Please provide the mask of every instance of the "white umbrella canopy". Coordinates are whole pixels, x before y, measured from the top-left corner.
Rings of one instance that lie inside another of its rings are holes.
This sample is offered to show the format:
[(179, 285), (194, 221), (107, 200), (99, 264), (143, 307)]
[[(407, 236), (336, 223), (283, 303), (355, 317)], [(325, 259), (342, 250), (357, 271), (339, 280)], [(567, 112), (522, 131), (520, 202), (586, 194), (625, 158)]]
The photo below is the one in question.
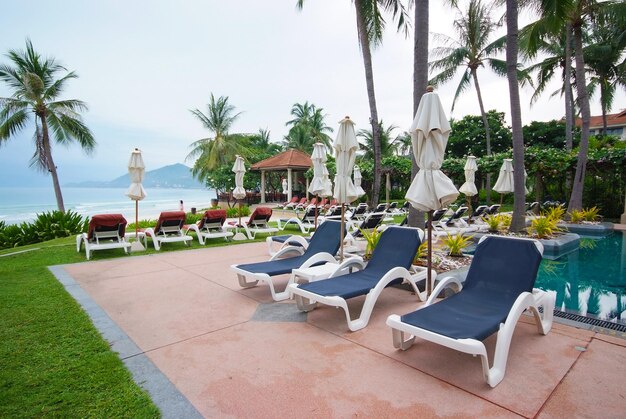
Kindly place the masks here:
[(502, 194), (506, 193), (510, 193), (514, 192), (514, 187), (513, 170), (512, 159), (504, 159), (502, 166), (501, 166), (498, 178), (493, 188), (497, 192)]
[(136, 201), (143, 200), (147, 195), (142, 185), (145, 172), (145, 165), (143, 160), (141, 151), (136, 147), (131, 154), (128, 165), (128, 170), (131, 183), (126, 193), (129, 198)]
[(344, 204), (348, 204), (358, 198), (357, 190), (351, 178), (356, 156), (356, 152), (359, 147), (356, 137), (354, 126), (354, 122), (347, 116), (340, 121), (340, 125), (336, 139), (332, 145), (335, 150), (336, 166), (335, 186), (333, 196), (341, 206), (341, 223), (340, 238), (341, 240), (340, 261), (343, 261), (343, 249), (345, 214), (345, 209)]
[(409, 132), (411, 136), (413, 152), (417, 163), (420, 169), (414, 179), (405, 196), (414, 208), (424, 211), (430, 211), (440, 209), (455, 201), (459, 194), (453, 183), (440, 169), (443, 161), (449, 135), (451, 129), (438, 95), (432, 92), (428, 92), (422, 96), (419, 106)]
[(313, 163), (314, 176), (310, 185), (309, 186), (309, 192), (312, 194), (326, 197), (332, 195), (332, 184), (329, 178), (329, 173), (325, 165), (327, 158), (325, 147), (322, 143), (315, 143), (311, 159)]
[(126, 193), (128, 197), (135, 201), (135, 208), (136, 212), (135, 223), (135, 240), (131, 245), (131, 251), (141, 251), (145, 249), (139, 240), (138, 235), (139, 224), (138, 221), (138, 202), (144, 199), (147, 195), (142, 185), (145, 172), (145, 165), (143, 160), (141, 151), (136, 147), (131, 154), (128, 165), (128, 170), (131, 183)]
[(464, 167), (465, 178), (465, 182), (459, 189), (459, 191), (469, 197), (474, 196), (478, 193), (475, 183), (475, 173), (478, 169), (475, 156), (468, 156), (466, 163)]
[(420, 169), (414, 179), (405, 196), (414, 208), (428, 212), (428, 221), (427, 226), (428, 236), (426, 293), (430, 294), (432, 283), (432, 211), (443, 208), (455, 201), (459, 193), (450, 179), (440, 170), (443, 162), (448, 139), (451, 129), (438, 95), (429, 87), (428, 92), (422, 96), (413, 122), (409, 131), (411, 137), (414, 156)]
[(340, 123), (337, 137), (333, 144), (335, 150), (336, 164), (335, 186), (333, 195), (339, 204), (348, 204), (358, 198), (358, 194), (354, 184), (351, 178), (351, 174), (355, 161), (356, 155), (359, 145), (357, 141), (354, 127), (354, 123), (347, 115)]
[(354, 185), (356, 189), (357, 194), (359, 197), (365, 195), (365, 192), (361, 186), (362, 179), (362, 175), (360, 169), (356, 164), (353, 171)]
[(232, 171), (235, 173), (235, 187), (233, 190), (232, 194), (235, 199), (242, 199), (246, 197), (246, 192), (243, 186), (243, 182), (245, 171), (246, 171), (243, 158), (241, 156), (237, 155)]

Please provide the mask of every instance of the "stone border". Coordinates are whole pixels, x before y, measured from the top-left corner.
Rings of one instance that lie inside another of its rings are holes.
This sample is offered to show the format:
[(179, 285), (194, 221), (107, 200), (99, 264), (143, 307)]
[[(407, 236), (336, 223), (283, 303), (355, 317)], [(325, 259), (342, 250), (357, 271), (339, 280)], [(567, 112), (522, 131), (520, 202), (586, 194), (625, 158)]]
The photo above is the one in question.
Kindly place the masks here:
[(111, 349), (116, 352), (126, 367), (131, 373), (136, 384), (148, 392), (152, 400), (160, 410), (163, 418), (202, 418), (202, 416), (191, 403), (175, 386), (153, 363), (135, 343), (81, 287), (67, 272), (62, 264), (48, 267), (50, 271), (72, 297), (79, 303), (103, 338), (109, 343)]
[(598, 237), (598, 238), (607, 236), (607, 235), (611, 234), (614, 229), (613, 223), (604, 222), (597, 224), (578, 224), (564, 223), (563, 226), (571, 233), (575, 233), (583, 236)]

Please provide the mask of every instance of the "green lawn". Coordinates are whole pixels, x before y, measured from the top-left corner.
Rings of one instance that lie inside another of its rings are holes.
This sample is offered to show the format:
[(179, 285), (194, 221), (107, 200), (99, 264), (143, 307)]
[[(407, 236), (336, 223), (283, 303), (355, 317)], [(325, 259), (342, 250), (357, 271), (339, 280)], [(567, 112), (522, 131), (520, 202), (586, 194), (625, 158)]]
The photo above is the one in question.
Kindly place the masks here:
[[(46, 416), (71, 417), (159, 417), (160, 413), (147, 394), (134, 383), (130, 373), (93, 326), (88, 316), (49, 271), (47, 266), (85, 261), (85, 253), (76, 253), (74, 236), (12, 249), (0, 250), (0, 256), (23, 250), (34, 250), (0, 258), (0, 417), (31, 417)], [(119, 249), (93, 252), (92, 261), (118, 257), (128, 257)], [(177, 251), (187, 249), (181, 242), (164, 245), (161, 251)], [(222, 240), (211, 240), (210, 246), (220, 246), (227, 243)], [(155, 253), (151, 247), (138, 255)], [(201, 248), (196, 239), (191, 248)], [(264, 235), (256, 240), (265, 240)]]

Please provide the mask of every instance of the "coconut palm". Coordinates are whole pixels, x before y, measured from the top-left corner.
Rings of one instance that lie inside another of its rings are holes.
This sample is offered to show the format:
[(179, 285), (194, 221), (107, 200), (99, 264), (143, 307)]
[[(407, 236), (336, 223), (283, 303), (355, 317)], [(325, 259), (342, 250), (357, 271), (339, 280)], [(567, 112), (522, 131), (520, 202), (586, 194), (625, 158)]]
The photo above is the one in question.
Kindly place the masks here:
[[(396, 142), (396, 138), (392, 140), (393, 132), (399, 127), (392, 125), (385, 129), (382, 119), (378, 124), (381, 129), (381, 134), (380, 138), (381, 146), (381, 154), (382, 158), (394, 155), (397, 151), (399, 142)], [(373, 138), (372, 131), (362, 129), (358, 131), (357, 136), (363, 140), (365, 152), (363, 156), (365, 159), (369, 160), (373, 159)]]
[(211, 92), (206, 115), (198, 109), (189, 111), (200, 120), (204, 127), (209, 130), (212, 136), (200, 139), (191, 144), (192, 149), (186, 158), (189, 160), (197, 157), (197, 159), (192, 170), (193, 175), (202, 178), (200, 174), (205, 169), (210, 171), (225, 163), (233, 161), (236, 155), (241, 151), (242, 145), (240, 136), (229, 134), (229, 130), (241, 113), (234, 113), (236, 108), (232, 105), (228, 103), (228, 97), (222, 96), (216, 99)]
[[(433, 49), (432, 53), (436, 59), (429, 63), (431, 70), (440, 72), (429, 81), (432, 85), (437, 86), (449, 81), (456, 75), (459, 69), (464, 68), (452, 104), (452, 112), (459, 97), (473, 82), (476, 93), (485, 131), (487, 156), (491, 154), (490, 128), (484, 106), (478, 76), (478, 69), (487, 65), (497, 74), (503, 76), (507, 74), (506, 62), (494, 56), (503, 50), (504, 41), (503, 37), (493, 42), (490, 39), (501, 24), (491, 19), (492, 7), (484, 5), (481, 0), (471, 0), (465, 13), (455, 3), (454, 6), (460, 16), (454, 22), (454, 27), (458, 36), (457, 40), (444, 35), (438, 35), (437, 39), (441, 41), (444, 45)], [(519, 78), (521, 82), (529, 81), (528, 75), (520, 70)], [(487, 175), (487, 197), (490, 197), (490, 176)]]
[[(381, 179), (381, 172), (380, 131), (374, 87), (371, 49), (379, 46), (382, 42), (382, 38), (385, 26), (385, 21), (382, 15), (382, 10), (391, 13), (398, 23), (398, 29), (406, 32), (408, 20), (405, 9), (400, 0), (354, 0), (356, 15), (358, 39), (363, 59), (370, 112), (370, 122), (373, 134), (374, 164), (374, 173), (372, 197), (372, 202), (378, 202)], [(297, 8), (301, 10), (304, 4), (304, 0), (297, 0)]]
[(599, 87), (603, 122), (603, 135), (607, 130), (607, 114), (611, 109), (617, 87), (626, 88), (626, 61), (623, 56), (626, 40), (624, 33), (624, 22), (619, 26), (608, 20), (592, 27), (590, 35), (590, 44), (584, 50), (585, 61), (590, 77), (589, 90)]
[(333, 129), (325, 124), (325, 120), (326, 114), (323, 113), (323, 108), (318, 108), (313, 104), (309, 104), (307, 100), (304, 104), (297, 103), (292, 106), (291, 115), (295, 117), (285, 124), (292, 127), (290, 132), (298, 127), (299, 132), (292, 135), (295, 136), (306, 133), (311, 137), (312, 143), (319, 142), (323, 143), (327, 148), (331, 149), (331, 139), (327, 133), (331, 133)]
[(91, 152), (97, 144), (90, 130), (83, 122), (79, 113), (87, 110), (87, 105), (78, 99), (57, 100), (69, 80), (79, 77), (73, 72), (69, 72), (53, 58), (43, 58), (35, 51), (31, 41), (26, 39), (26, 51), (10, 50), (7, 56), (13, 64), (0, 66), (0, 80), (4, 81), (14, 93), (8, 98), (0, 98), (0, 145), (16, 134), (30, 123), (32, 114), (35, 127), (35, 151), (31, 160), (31, 165), (42, 171), (49, 172), (52, 178), (58, 209), (64, 213), (65, 209), (56, 166), (53, 159), (50, 132), (57, 143), (66, 145), (76, 141), (84, 151)]

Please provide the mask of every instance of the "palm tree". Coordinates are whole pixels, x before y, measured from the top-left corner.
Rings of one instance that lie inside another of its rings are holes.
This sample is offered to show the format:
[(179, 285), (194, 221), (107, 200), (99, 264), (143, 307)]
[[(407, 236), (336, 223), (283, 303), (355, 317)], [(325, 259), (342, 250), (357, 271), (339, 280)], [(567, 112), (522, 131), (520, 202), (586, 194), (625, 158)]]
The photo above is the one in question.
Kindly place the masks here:
[(242, 146), (241, 137), (236, 135), (230, 135), (228, 131), (241, 113), (234, 114), (235, 110), (234, 106), (228, 103), (228, 97), (221, 96), (216, 100), (211, 92), (209, 103), (207, 105), (207, 115), (197, 109), (189, 111), (200, 120), (205, 128), (213, 135), (196, 141), (191, 144), (192, 150), (188, 155), (187, 159), (197, 158), (192, 171), (193, 174), (201, 179), (206, 170), (210, 171), (221, 165), (234, 160), (236, 154), (240, 153)]
[[(381, 44), (385, 23), (381, 10), (389, 12), (398, 20), (398, 29), (408, 30), (406, 11), (400, 0), (354, 0), (356, 13), (357, 33), (363, 59), (370, 112), (370, 123), (372, 127), (374, 155), (374, 176), (372, 196), (372, 202), (377, 204), (379, 197), (379, 192), (381, 181), (381, 173), (380, 131), (374, 87), (371, 49)], [(297, 0), (297, 8), (301, 10), (304, 4), (304, 0)]]
[[(399, 127), (392, 125), (385, 129), (383, 121), (382, 120), (378, 123), (381, 130), (380, 142), (381, 142), (381, 158), (392, 156), (397, 152), (398, 146), (397, 139), (392, 140), (393, 131)], [(369, 160), (373, 159), (373, 136), (370, 130), (362, 129), (358, 131), (357, 136), (363, 139), (365, 152), (363, 156), (364, 158)]]
[(518, 64), (518, 4), (517, 0), (506, 0), (506, 24), (507, 28), (506, 41), (506, 64), (511, 112), (513, 147), (513, 164), (515, 168), (514, 175), (514, 203), (513, 214), (510, 226), (510, 230), (514, 232), (518, 232), (525, 228), (525, 179), (524, 156), (524, 147), (521, 116), (521, 110), (519, 93)]
[(298, 124), (291, 128), (288, 134), (285, 136), (282, 144), (285, 149), (294, 149), (299, 150), (307, 154), (311, 154), (313, 150), (314, 145), (316, 141), (310, 134), (310, 132), (307, 126), (303, 124)]
[[(313, 143), (318, 142), (322, 142), (329, 150), (331, 147), (331, 140), (328, 134), (334, 130), (325, 124), (325, 120), (326, 114), (323, 113), (323, 108), (318, 108), (313, 104), (309, 104), (307, 100), (304, 104), (297, 103), (292, 106), (291, 115), (295, 117), (285, 124), (292, 127), (288, 136), (297, 136), (306, 132), (311, 138)], [(302, 132), (291, 134), (291, 130), (297, 129)]]
[(591, 44), (584, 49), (585, 60), (590, 76), (590, 91), (599, 85), (603, 124), (603, 135), (607, 133), (607, 114), (611, 109), (617, 87), (626, 87), (626, 61), (623, 56), (624, 49), (626, 45), (626, 36), (623, 36), (624, 28), (623, 21), (621, 27), (612, 22), (603, 19), (599, 24), (594, 26), (590, 34)]
[(55, 100), (60, 96), (68, 81), (78, 77), (74, 72), (70, 72), (57, 79), (59, 72), (67, 72), (66, 68), (56, 62), (54, 58), (43, 59), (34, 49), (31, 41), (27, 38), (25, 51), (10, 50), (7, 55), (13, 65), (0, 65), (0, 80), (4, 81), (14, 92), (10, 98), (0, 98), (0, 145), (25, 127), (30, 121), (31, 112), (34, 116), (35, 132), (35, 150), (30, 164), (42, 171), (48, 171), (52, 178), (58, 209), (64, 213), (65, 209), (56, 166), (53, 159), (50, 137), (50, 129), (57, 143), (66, 145), (74, 141), (78, 143), (84, 151), (91, 152), (97, 144), (89, 128), (83, 123), (79, 111), (87, 111), (87, 105), (78, 99)]
[[(476, 91), (486, 136), (486, 154), (491, 156), (491, 148), (490, 129), (483, 102), (478, 76), (478, 68), (487, 65), (498, 75), (505, 75), (507, 70), (506, 62), (493, 56), (503, 49), (503, 38), (493, 42), (489, 42), (491, 37), (501, 25), (490, 18), (492, 8), (486, 6), (479, 0), (471, 0), (464, 14), (456, 4), (454, 6), (460, 15), (454, 22), (454, 27), (458, 37), (458, 41), (444, 35), (438, 35), (438, 39), (444, 40), (444, 45), (432, 50), (435, 60), (429, 63), (431, 70), (441, 71), (428, 82), (435, 86), (440, 85), (452, 79), (460, 68), (465, 68), (458, 85), (452, 104), (452, 112), (459, 96), (473, 82)], [(489, 201), (491, 187), (490, 182), (490, 175), (487, 175), (487, 200)], [(527, 80), (526, 76), (522, 74), (520, 80)]]

